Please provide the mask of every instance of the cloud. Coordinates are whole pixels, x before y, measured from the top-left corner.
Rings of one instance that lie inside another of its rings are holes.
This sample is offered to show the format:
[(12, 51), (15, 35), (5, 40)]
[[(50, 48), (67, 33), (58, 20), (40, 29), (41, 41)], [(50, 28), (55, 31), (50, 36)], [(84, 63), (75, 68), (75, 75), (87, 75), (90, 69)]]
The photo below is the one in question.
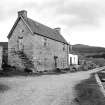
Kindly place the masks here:
[(84, 0), (86, 1), (82, 0), (65, 0), (67, 1), (61, 0), (55, 0), (57, 1), (47, 2), (43, 5), (42, 6), (43, 9), (45, 10), (49, 10), (49, 13), (52, 8), (53, 10), (53, 15), (57, 17), (58, 18), (58, 22), (64, 25), (67, 25), (71, 27), (78, 25), (86, 25), (86, 24), (88, 25), (99, 26), (100, 19), (99, 21), (99, 19), (104, 16), (105, 16), (104, 13), (105, 15), (105, 0), (102, 1), (98, 0)]
[[(63, 24), (70, 26), (70, 27), (78, 25), (87, 25), (85, 24), (90, 25), (99, 26), (99, 22), (100, 22), (99, 20), (100, 18), (105, 16), (104, 13), (105, 15), (105, 2), (104, 0), (102, 1), (98, 0), (88, 1), (78, 0), (81, 2), (76, 2), (78, 1), (74, 0), (75, 2), (70, 1), (68, 2), (64, 1), (66, 2), (60, 2), (57, 7), (55, 5), (55, 12), (57, 16), (58, 14), (59, 21), (62, 25)], [(60, 17), (64, 17), (65, 18), (60, 18)], [(66, 19), (65, 17), (66, 14)], [(75, 18), (72, 18), (73, 17)]]
[(0, 7), (0, 20), (1, 22), (7, 20), (9, 18), (14, 16), (18, 14), (15, 14), (18, 12), (16, 11), (27, 9), (25, 10), (29, 10), (33, 9), (34, 11), (38, 11), (39, 10), (40, 12), (40, 8), (38, 7), (40, 7), (38, 3), (33, 1), (30, 2), (29, 0), (24, 1), (18, 0), (19, 1), (9, 0), (5, 0), (1, 2)]
[[(89, 38), (89, 37), (93, 36), (90, 43), (95, 41), (91, 41), (96, 39), (94, 37), (98, 36), (98, 34), (100, 34), (97, 40), (100, 39), (100, 41), (105, 34), (104, 29), (105, 25), (104, 21), (105, 15), (105, 0), (30, 0), (1, 0), (0, 5), (0, 28), (2, 29), (0, 33), (2, 36), (1, 40), (5, 39), (4, 38), (4, 34), (6, 37), (7, 35), (14, 23), (17, 17), (17, 11), (22, 10), (24, 9), (28, 11), (28, 16), (33, 19), (47, 25), (51, 27), (61, 27), (63, 31), (62, 31), (65, 38), (69, 41), (71, 41), (71, 38), (71, 37), (75, 39), (72, 41), (76, 43), (80, 41), (84, 41), (84, 44)], [(100, 37), (100, 35), (103, 35), (101, 38)], [(79, 39), (80, 37), (84, 39)], [(85, 33), (85, 37), (83, 37), (84, 35)], [(99, 29), (103, 28), (102, 29), (102, 30)], [(103, 22), (103, 26), (102, 25)], [(87, 42), (89, 42), (88, 40)], [(95, 32), (92, 32), (93, 31)], [(104, 44), (104, 41), (103, 42)]]
[(40, 14), (46, 15), (46, 13), (48, 14), (47, 16), (52, 13), (52, 18), (56, 17), (57, 18), (59, 23), (70, 26), (71, 27), (77, 25), (87, 24), (92, 25), (98, 25), (99, 23), (99, 18), (103, 16), (104, 16), (105, 12), (105, 0), (100, 1), (100, 0), (68, 0), (37, 0), (20, 0), (16, 1), (12, 0), (4, 0), (1, 2), (0, 9), (0, 21), (4, 20), (10, 16), (14, 16), (18, 10), (25, 9), (30, 11), (31, 10), (36, 12)]

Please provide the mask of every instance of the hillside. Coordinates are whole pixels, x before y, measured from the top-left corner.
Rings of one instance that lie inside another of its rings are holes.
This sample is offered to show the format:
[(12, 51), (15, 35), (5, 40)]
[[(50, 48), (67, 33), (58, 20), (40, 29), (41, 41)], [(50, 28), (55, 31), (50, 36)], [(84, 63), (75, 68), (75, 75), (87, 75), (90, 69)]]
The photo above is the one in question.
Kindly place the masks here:
[(97, 58), (105, 58), (105, 48), (103, 47), (99, 47), (91, 46), (80, 44), (75, 44), (77, 45), (72, 45), (72, 49), (74, 53), (75, 51), (75, 53), (83, 56), (83, 57), (87, 57), (90, 58), (88, 57)]
[(103, 47), (99, 47), (91, 46), (80, 44), (75, 44), (77, 45), (72, 45), (72, 52), (73, 52), (79, 55), (79, 59), (83, 59), (87, 61), (91, 61), (97, 65), (100, 66), (105, 66), (105, 48)]
[(72, 45), (72, 48), (74, 52), (81, 53), (104, 53), (105, 52), (105, 48), (103, 47), (97, 47), (91, 46), (80, 44), (75, 44), (77, 45)]

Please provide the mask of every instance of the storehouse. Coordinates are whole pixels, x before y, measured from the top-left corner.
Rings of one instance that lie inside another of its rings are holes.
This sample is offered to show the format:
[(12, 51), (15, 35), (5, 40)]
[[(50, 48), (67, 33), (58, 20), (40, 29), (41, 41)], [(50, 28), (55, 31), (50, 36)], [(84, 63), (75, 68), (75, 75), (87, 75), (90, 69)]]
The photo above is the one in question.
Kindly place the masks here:
[(2, 69), (2, 65), (3, 63), (7, 64), (8, 52), (8, 42), (0, 42), (0, 71)]
[(27, 11), (23, 10), (18, 12), (18, 17), (11, 30), (8, 36), (8, 63), (12, 66), (14, 66), (23, 70), (23, 68), (29, 68), (35, 71), (53, 70), (57, 68), (61, 69), (68, 68), (68, 62), (69, 46), (65, 39), (64, 39), (60, 33), (60, 28), (56, 28), (54, 29), (50, 28), (31, 19), (27, 17)]

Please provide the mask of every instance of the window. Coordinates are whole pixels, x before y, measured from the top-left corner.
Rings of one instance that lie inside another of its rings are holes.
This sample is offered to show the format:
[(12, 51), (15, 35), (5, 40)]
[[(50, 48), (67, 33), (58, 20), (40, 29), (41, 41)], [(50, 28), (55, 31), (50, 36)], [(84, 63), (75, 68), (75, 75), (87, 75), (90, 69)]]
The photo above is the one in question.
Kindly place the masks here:
[(20, 37), (19, 35), (18, 40), (18, 48), (20, 51), (23, 50), (23, 46), (24, 48), (23, 43), (23, 37), (22, 36)]
[(65, 51), (65, 44), (63, 44), (63, 51)]
[(48, 45), (47, 44), (47, 38), (44, 38), (44, 46)]
[(22, 30), (22, 34), (24, 32), (23, 28)]

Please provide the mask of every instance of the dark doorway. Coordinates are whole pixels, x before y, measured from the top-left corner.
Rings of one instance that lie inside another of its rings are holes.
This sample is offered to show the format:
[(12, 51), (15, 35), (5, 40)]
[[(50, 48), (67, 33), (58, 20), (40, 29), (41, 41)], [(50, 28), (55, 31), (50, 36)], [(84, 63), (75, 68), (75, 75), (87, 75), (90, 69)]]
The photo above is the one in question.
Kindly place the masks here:
[(55, 68), (57, 68), (57, 61), (58, 57), (56, 56), (54, 56)]

